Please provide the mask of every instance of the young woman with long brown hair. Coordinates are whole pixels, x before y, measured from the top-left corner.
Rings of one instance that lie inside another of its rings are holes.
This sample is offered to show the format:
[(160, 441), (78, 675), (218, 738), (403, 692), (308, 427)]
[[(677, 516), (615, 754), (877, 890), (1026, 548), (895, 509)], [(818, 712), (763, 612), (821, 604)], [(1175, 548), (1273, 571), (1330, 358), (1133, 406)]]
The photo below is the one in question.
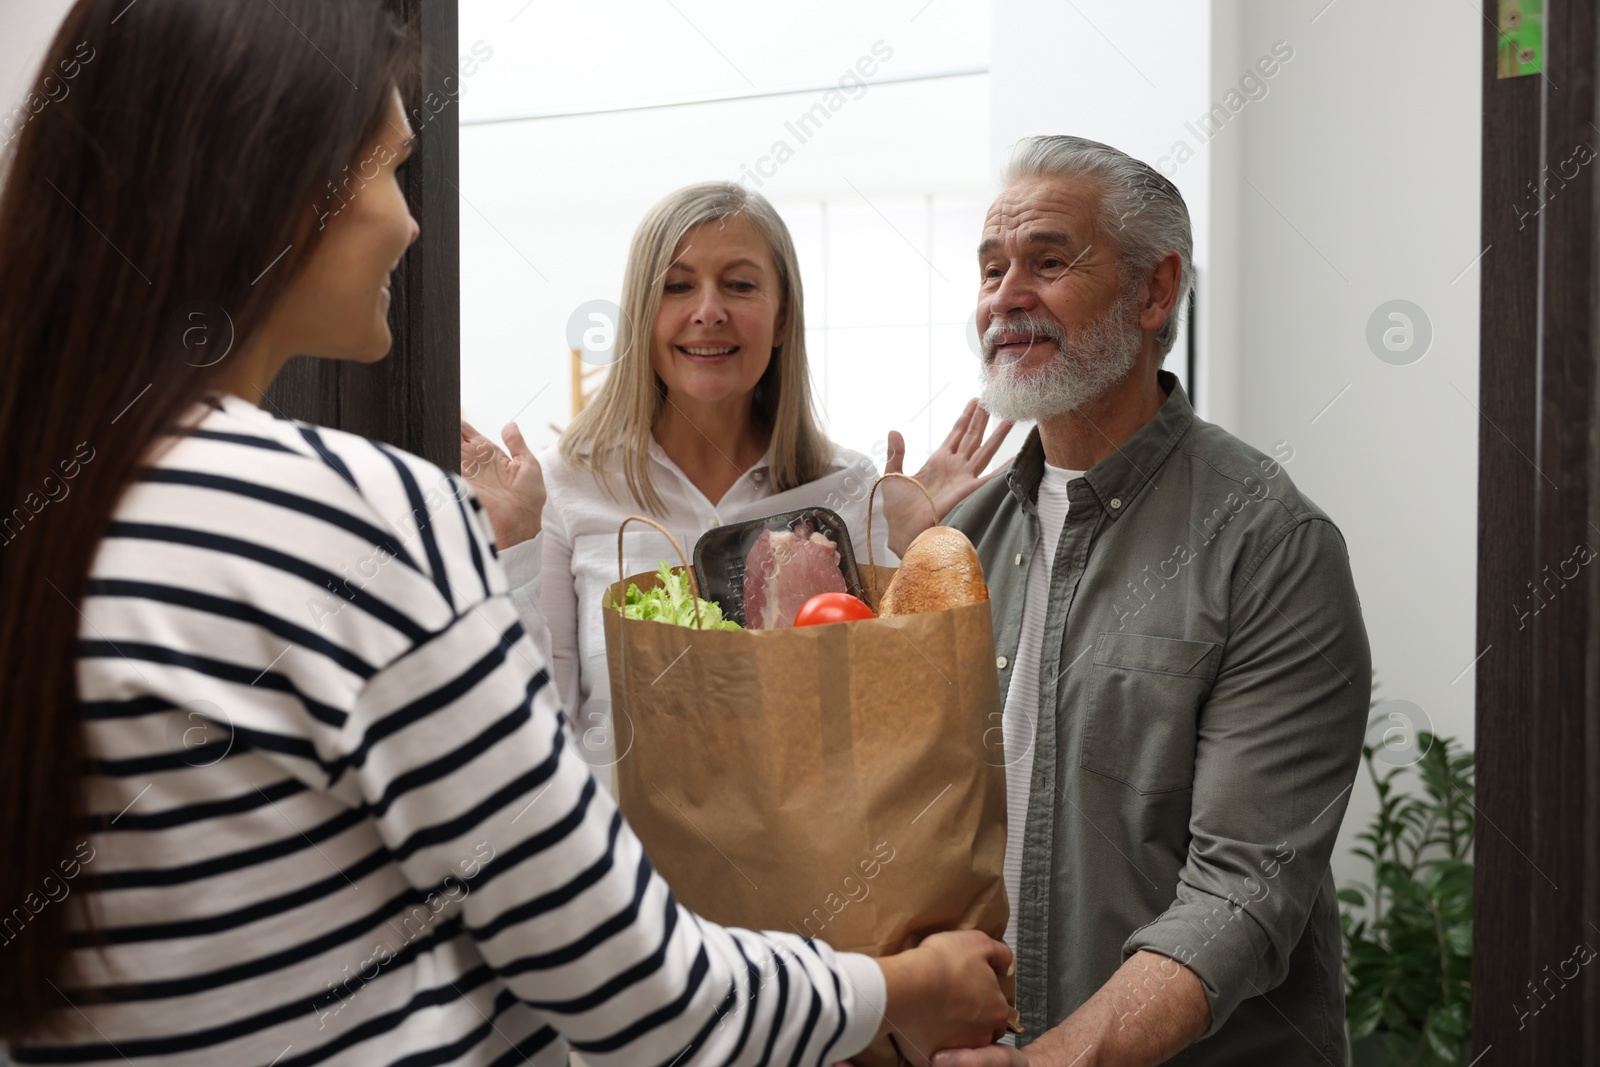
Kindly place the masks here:
[(783, 935), (725, 930), (682, 911), (570, 743), (538, 649), (521, 630), (478, 503), (457, 477), (380, 443), (298, 423), (258, 407), (273, 376), (295, 354), (370, 363), (389, 351), (387, 278), (418, 232), (394, 175), (409, 151), (407, 39), (367, 0), (79, 0), (48, 52), (46, 71), (89, 46), (71, 92), (21, 129), (0, 200), (0, 662), (0, 1032), (18, 1063), (563, 1063), (568, 1042), (594, 1063), (825, 1063), (854, 1053), (893, 1020), (911, 1048), (987, 1042), (1007, 1017), (994, 974), (1010, 963), (1005, 947), (969, 930), (877, 962)]

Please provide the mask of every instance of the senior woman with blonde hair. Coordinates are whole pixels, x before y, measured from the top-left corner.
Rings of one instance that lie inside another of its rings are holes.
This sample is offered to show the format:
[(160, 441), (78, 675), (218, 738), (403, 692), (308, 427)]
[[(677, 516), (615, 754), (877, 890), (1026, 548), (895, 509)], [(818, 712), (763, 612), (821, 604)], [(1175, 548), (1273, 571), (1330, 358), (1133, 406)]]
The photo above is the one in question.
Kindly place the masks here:
[[(868, 493), (879, 472), (870, 457), (831, 443), (816, 420), (806, 351), (803, 294), (797, 259), (788, 229), (767, 199), (731, 183), (709, 182), (678, 189), (651, 208), (633, 236), (623, 286), (615, 365), (595, 399), (576, 416), (556, 446), (534, 459), (513, 423), (503, 430), (508, 456), (463, 422), (462, 468), (485, 502), (524, 618), (547, 625), (555, 681), (586, 759), (601, 767), (624, 755), (632, 738), (626, 722), (612, 728), (601, 610), (603, 590), (617, 579), (618, 527), (629, 514), (647, 513), (671, 531), (688, 552), (709, 528), (807, 506), (825, 506), (839, 513), (851, 531), (857, 556), (866, 560)], [(1010, 424), (983, 440), (987, 416), (972, 402), (919, 476), (944, 515), (980, 483)], [(901, 482), (884, 485), (874, 526), (876, 559), (886, 560), (931, 521), (920, 493)], [(660, 533), (636, 525), (623, 536), (626, 573), (650, 570), (677, 555)], [(890, 433), (888, 467), (897, 471), (904, 450), (899, 433)]]

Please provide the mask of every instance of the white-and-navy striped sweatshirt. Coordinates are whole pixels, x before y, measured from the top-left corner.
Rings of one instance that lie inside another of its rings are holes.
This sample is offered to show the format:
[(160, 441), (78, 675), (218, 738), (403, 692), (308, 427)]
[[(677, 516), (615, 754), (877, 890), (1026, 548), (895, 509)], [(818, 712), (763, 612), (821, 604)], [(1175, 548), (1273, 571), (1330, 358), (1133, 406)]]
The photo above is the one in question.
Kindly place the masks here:
[(63, 1034), (12, 1050), (17, 1063), (361, 1065), (565, 1063), (568, 1043), (593, 1065), (826, 1064), (858, 1052), (878, 1029), (885, 988), (876, 963), (792, 936), (721, 929), (680, 907), (585, 762), (574, 753), (539, 650), (520, 625), (480, 507), (460, 479), (415, 457), (356, 436), (281, 419), (231, 395), (208, 403), (195, 434), (178, 438), (126, 494), (93, 564), (83, 612), (78, 678), (89, 754), (86, 785), (92, 821), (53, 884), (0, 918), (0, 941), (28, 936), (29, 908), (89, 904), (102, 945), (73, 948), (78, 978), (61, 990)]

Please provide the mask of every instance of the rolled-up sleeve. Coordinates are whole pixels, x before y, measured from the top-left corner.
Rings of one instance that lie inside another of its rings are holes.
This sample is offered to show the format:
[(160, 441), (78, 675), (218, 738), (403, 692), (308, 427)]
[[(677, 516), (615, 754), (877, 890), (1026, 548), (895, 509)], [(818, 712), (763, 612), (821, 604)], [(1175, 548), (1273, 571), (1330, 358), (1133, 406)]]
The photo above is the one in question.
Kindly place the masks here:
[(1170, 908), (1126, 939), (1124, 953), (1152, 950), (1184, 963), (1201, 979), (1212, 1010), (1208, 1037), (1223, 1025), (1240, 1002), (1282, 983), (1324, 877), (1360, 761), (1371, 688), (1371, 655), (1343, 539), (1331, 521), (1318, 517), (1299, 520), (1242, 565), (1232, 587), (1229, 636), (1214, 687), (1199, 712), (1189, 849)]

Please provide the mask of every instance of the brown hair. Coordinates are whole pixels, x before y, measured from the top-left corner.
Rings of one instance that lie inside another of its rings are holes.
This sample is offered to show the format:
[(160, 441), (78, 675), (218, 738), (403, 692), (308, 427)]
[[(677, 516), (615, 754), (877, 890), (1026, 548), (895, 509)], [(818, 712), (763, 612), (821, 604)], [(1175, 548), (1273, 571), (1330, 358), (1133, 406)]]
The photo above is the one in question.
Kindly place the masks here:
[[(84, 747), (76, 686), (76, 652), (88, 569), (124, 488), (138, 477), (151, 449), (211, 389), (227, 363), (197, 358), (184, 338), (198, 308), (205, 326), (240, 349), (255, 335), (318, 240), (316, 220), (346, 185), (346, 169), (380, 131), (394, 87), (411, 87), (408, 35), (372, 0), (78, 0), (50, 46), (39, 76), (49, 95), (10, 141), (0, 212), (0, 679), (0, 917), (8, 918), (74, 855), (85, 834)], [(65, 1003), (52, 987), (67, 978), (68, 910), (77, 898), (39, 909), (9, 945), (0, 972), (0, 1038), (18, 1040)]]

